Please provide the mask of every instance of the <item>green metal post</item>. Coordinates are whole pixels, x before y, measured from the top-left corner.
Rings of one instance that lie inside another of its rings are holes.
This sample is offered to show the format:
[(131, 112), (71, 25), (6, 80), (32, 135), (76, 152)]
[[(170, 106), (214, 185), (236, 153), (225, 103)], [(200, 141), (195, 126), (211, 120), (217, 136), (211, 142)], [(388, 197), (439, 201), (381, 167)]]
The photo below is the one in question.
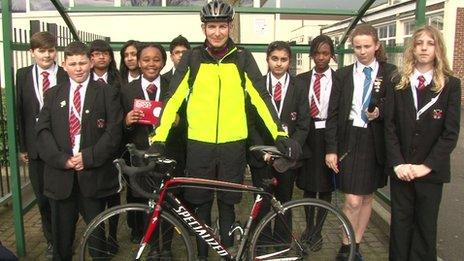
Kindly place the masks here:
[(426, 19), (425, 15), (426, 7), (426, 0), (418, 0), (416, 1), (415, 20), (415, 24), (416, 28), (422, 26), (426, 24)]
[(14, 100), (15, 92), (13, 85), (13, 67), (11, 38), (12, 32), (11, 0), (2, 0), (2, 20), (3, 42), (4, 66), (4, 70), (7, 107), (7, 127), (9, 160), (11, 177), (12, 198), (13, 208), (13, 214), (16, 243), (17, 256), (24, 256), (26, 251), (25, 250), (24, 229), (22, 213), (22, 205), (20, 179), (19, 173), (16, 132), (16, 121)]
[(343, 47), (339, 47), (337, 50), (338, 54), (338, 69), (342, 68), (344, 65), (344, 60), (345, 52)]

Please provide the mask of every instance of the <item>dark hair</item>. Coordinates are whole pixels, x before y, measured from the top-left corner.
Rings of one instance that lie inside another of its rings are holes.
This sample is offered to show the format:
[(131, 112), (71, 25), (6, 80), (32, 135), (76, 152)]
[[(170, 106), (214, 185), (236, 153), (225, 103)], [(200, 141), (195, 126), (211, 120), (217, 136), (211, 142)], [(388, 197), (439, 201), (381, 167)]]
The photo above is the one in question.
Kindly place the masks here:
[[(353, 41), (354, 37), (361, 35), (366, 35), (371, 36), (376, 44), (379, 43), (379, 39), (377, 31), (372, 25), (368, 24), (360, 24), (354, 29), (350, 36), (351, 41)], [(375, 53), (375, 57), (378, 62), (386, 62), (387, 58), (382, 44), (380, 44), (379, 48)]]
[(90, 60), (90, 54), (89, 49), (87, 45), (81, 42), (77, 41), (73, 42), (72, 42), (67, 45), (64, 50), (64, 56), (65, 60), (68, 56), (80, 55), (84, 55), (88, 57)]
[(140, 60), (140, 56), (143, 50), (147, 48), (152, 47), (158, 49), (161, 53), (164, 65), (166, 64), (167, 56), (165, 49), (160, 44), (151, 42), (147, 42), (149, 43), (143, 43), (137, 53), (137, 60)]
[(313, 56), (318, 49), (318, 48), (324, 44), (326, 44), (329, 46), (331, 53), (332, 57), (333, 56), (335, 52), (334, 49), (334, 44), (331, 38), (326, 35), (322, 34), (320, 35), (319, 35), (312, 40), (310, 46), (310, 56)]
[(284, 41), (274, 41), (269, 44), (266, 52), (266, 56), (268, 59), (270, 55), (273, 51), (278, 50), (285, 50), (288, 54), (291, 59), (291, 49), (289, 43)]
[(172, 40), (169, 47), (170, 53), (172, 53), (175, 48), (175, 47), (179, 46), (183, 46), (187, 49), (191, 49), (189, 41), (184, 37), (181, 35), (180, 35), (178, 36)]
[(122, 80), (127, 81), (128, 76), (129, 72), (128, 68), (125, 63), (124, 60), (125, 56), (124, 54), (126, 50), (129, 46), (134, 46), (137, 51), (137, 55), (139, 52), (140, 46), (140, 42), (135, 40), (129, 40), (123, 45), (120, 51), (120, 68), (119, 70)]
[(108, 66), (108, 78), (120, 82), (121, 77), (116, 65), (116, 63), (114, 57), (114, 53), (112, 48), (109, 43), (105, 41), (100, 39), (96, 39), (90, 43), (90, 54), (91, 54), (96, 51), (99, 52), (108, 52), (111, 58), (111, 60)]
[(52, 34), (48, 32), (38, 32), (34, 34), (33, 34), (30, 41), (30, 49), (35, 50), (33, 49), (42, 48), (55, 48), (57, 44), (57, 37)]

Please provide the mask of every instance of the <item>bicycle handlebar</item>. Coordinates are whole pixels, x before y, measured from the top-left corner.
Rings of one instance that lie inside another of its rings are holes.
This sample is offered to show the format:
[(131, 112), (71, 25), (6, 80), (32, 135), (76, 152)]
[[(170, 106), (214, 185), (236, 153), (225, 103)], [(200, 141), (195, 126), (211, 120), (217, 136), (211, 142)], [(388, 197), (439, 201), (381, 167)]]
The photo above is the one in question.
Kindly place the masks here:
[(286, 158), (286, 157), (283, 153), (278, 150), (276, 146), (260, 145), (254, 145), (256, 146), (252, 146), (248, 149), (251, 151), (261, 151), (262, 153), (266, 153), (271, 155), (271, 157), (276, 158)]
[(127, 166), (125, 160), (121, 158), (113, 160), (113, 162), (118, 170), (119, 175), (126, 174), (129, 178), (129, 183), (138, 194), (145, 198), (152, 199), (156, 199), (158, 195), (152, 192), (148, 193), (141, 187), (136, 179), (138, 177), (149, 177), (157, 179), (161, 179), (167, 176), (169, 172), (165, 173), (159, 173), (154, 170), (157, 165), (175, 164), (175, 160), (159, 157), (161, 156), (147, 156), (145, 151), (136, 149), (135, 145), (131, 143), (125, 145), (131, 156), (140, 159), (148, 159), (148, 164), (144, 166), (137, 167), (133, 166)]

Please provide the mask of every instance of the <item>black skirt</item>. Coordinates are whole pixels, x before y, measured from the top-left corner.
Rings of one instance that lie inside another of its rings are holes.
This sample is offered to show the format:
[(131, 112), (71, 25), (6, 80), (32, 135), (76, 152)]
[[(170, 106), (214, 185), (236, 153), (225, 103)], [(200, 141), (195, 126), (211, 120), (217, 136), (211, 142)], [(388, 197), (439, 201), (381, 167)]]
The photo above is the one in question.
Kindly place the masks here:
[(303, 164), (298, 173), (296, 182), (296, 186), (301, 189), (310, 192), (330, 192), (334, 190), (334, 179), (333, 172), (325, 165), (325, 157), (326, 153), (324, 135), (325, 129), (315, 129), (314, 124), (312, 125), (306, 142), (311, 151), (311, 157), (303, 160)]
[(345, 193), (359, 195), (367, 195), (375, 192), (378, 188), (383, 186), (381, 181), (384, 176), (383, 166), (378, 163), (375, 153), (374, 136), (370, 127), (365, 128), (349, 126), (345, 137), (345, 141), (348, 142), (348, 150), (344, 159), (340, 162), (339, 167), (340, 172), (336, 175), (338, 188)]

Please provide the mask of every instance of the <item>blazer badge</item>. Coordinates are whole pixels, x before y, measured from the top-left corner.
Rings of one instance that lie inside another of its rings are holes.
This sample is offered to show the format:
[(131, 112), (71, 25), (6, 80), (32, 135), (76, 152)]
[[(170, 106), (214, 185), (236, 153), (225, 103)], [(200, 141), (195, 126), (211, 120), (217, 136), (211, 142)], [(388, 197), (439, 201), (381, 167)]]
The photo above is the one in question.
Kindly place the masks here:
[(380, 85), (382, 84), (383, 78), (384, 77), (377, 77), (374, 82), (373, 87), (375, 93), (378, 93), (380, 90)]
[(297, 119), (297, 114), (298, 116), (297, 112), (291, 112), (290, 115), (292, 121), (296, 121)]
[(434, 119), (441, 119), (443, 116), (443, 111), (440, 109), (434, 109), (432, 113), (433, 120)]
[(103, 119), (98, 119), (97, 122), (97, 127), (100, 128), (104, 128), (106, 124), (106, 121)]
[(64, 100), (60, 102), (60, 107), (62, 108), (66, 106), (66, 100)]

